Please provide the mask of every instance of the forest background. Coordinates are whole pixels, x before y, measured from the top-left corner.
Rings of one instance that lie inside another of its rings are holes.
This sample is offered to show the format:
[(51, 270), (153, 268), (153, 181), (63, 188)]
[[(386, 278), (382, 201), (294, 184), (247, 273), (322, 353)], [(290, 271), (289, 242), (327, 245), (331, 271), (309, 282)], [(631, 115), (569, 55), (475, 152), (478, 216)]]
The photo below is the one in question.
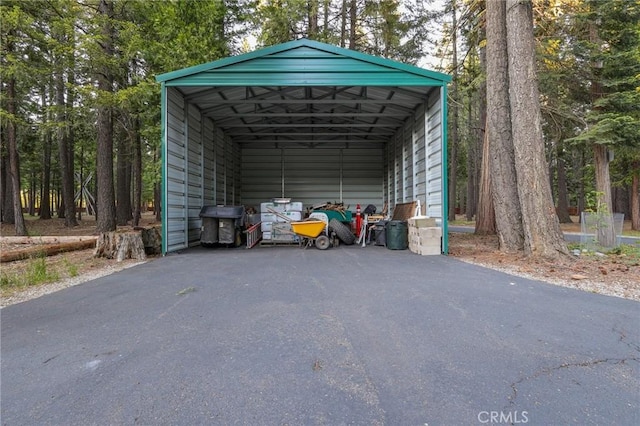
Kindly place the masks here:
[[(487, 39), (495, 28), (487, 24), (487, 9), (504, 3), (500, 0), (216, 0), (212, 1), (54, 0), (26, 1), (1, 1), (1, 142), (0, 205), (2, 222), (14, 224), (16, 236), (28, 233), (23, 214), (46, 220), (57, 215), (71, 228), (85, 212), (97, 213), (97, 230), (104, 232), (128, 223), (136, 224), (142, 212), (152, 208), (160, 216), (160, 92), (155, 75), (303, 37), (451, 74), (453, 78), (449, 91), (449, 220), (462, 213), (468, 220), (479, 219), (477, 231), (491, 234), (505, 214), (493, 209), (490, 186), (482, 181), (497, 173), (485, 160), (494, 154), (486, 131), (493, 114), (487, 110), (487, 83), (492, 84), (487, 71)], [(531, 4), (537, 85), (546, 175), (559, 222), (566, 222), (581, 211), (623, 212), (635, 230), (640, 229), (640, 7), (635, 0), (534, 0)]]

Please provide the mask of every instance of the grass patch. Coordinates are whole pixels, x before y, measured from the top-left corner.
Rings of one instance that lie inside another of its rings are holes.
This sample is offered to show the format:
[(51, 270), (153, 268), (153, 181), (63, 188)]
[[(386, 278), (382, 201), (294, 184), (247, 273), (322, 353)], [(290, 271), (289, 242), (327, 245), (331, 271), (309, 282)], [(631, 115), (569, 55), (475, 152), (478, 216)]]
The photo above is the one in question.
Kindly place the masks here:
[(8, 273), (2, 272), (0, 279), (0, 287), (3, 292), (27, 287), (31, 286), (35, 286), (59, 280), (60, 278), (58, 273), (50, 270), (47, 265), (46, 258), (44, 257), (36, 257), (28, 261), (24, 270), (19, 273)]
[(620, 246), (610, 249), (602, 248), (596, 252), (592, 250), (584, 250), (585, 248), (581, 243), (570, 243), (566, 245), (570, 251), (579, 250), (580, 252), (580, 256), (586, 256), (590, 257), (606, 255), (608, 257), (618, 259), (622, 263), (632, 265), (640, 265), (640, 245), (622, 244)]
[(67, 259), (68, 258), (64, 258), (63, 263), (64, 267), (66, 270), (69, 277), (76, 277), (78, 274), (78, 267)]

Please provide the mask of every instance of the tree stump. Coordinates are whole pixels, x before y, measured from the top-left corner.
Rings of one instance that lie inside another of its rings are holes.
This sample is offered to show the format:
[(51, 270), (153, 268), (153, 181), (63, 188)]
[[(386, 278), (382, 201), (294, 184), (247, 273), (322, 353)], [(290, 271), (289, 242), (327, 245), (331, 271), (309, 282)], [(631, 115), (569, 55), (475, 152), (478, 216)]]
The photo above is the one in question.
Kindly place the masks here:
[(161, 254), (162, 250), (162, 238), (160, 232), (157, 227), (144, 228), (142, 227), (135, 227), (133, 230), (140, 231), (142, 240), (144, 247), (145, 253), (148, 255), (152, 255)]
[(141, 232), (125, 232), (121, 233), (115, 232), (109, 232), (100, 234), (95, 248), (94, 257), (105, 257), (111, 259), (115, 258), (119, 262), (125, 259), (131, 259), (146, 260), (146, 254)]

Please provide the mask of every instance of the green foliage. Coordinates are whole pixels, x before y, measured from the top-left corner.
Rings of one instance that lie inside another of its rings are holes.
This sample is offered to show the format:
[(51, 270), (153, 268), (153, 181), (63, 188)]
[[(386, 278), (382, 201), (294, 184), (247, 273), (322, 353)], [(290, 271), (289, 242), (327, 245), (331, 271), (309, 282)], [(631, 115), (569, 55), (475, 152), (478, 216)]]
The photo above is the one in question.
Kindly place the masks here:
[(7, 273), (3, 271), (0, 277), (0, 285), (3, 291), (12, 289), (13, 288), (22, 288), (30, 286), (35, 286), (56, 281), (60, 279), (59, 273), (50, 271), (47, 265), (45, 257), (37, 257), (30, 260), (23, 271), (19, 273)]
[(619, 147), (629, 146), (640, 149), (640, 5), (636, 2), (626, 2), (614, 0), (585, 1), (584, 7), (576, 11), (572, 22), (574, 30), (573, 34), (575, 63), (587, 65), (589, 72), (582, 84), (582, 93), (588, 93), (593, 101), (589, 108), (584, 109), (583, 119), (586, 125), (581, 133), (568, 140), (575, 143), (596, 143)]
[(67, 257), (63, 260), (63, 264), (67, 272), (70, 277), (76, 277), (78, 274), (78, 266), (69, 261)]

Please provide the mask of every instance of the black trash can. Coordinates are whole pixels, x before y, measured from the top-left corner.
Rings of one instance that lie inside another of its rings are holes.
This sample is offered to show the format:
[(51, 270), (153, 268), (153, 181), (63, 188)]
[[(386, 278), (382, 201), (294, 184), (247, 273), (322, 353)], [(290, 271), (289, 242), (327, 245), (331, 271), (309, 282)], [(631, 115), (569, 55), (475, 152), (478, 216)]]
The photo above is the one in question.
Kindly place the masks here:
[(406, 221), (392, 220), (387, 223), (385, 230), (386, 248), (394, 250), (403, 250), (408, 248), (408, 226)]
[(386, 246), (386, 224), (389, 222), (385, 220), (381, 220), (371, 228), (371, 237), (373, 241), (375, 246)]
[(241, 246), (242, 229), (245, 222), (245, 212), (243, 206), (219, 206), (203, 206), (200, 212), (200, 216), (202, 219), (201, 239), (201, 244), (206, 245), (217, 244), (230, 244), (236, 246)]

